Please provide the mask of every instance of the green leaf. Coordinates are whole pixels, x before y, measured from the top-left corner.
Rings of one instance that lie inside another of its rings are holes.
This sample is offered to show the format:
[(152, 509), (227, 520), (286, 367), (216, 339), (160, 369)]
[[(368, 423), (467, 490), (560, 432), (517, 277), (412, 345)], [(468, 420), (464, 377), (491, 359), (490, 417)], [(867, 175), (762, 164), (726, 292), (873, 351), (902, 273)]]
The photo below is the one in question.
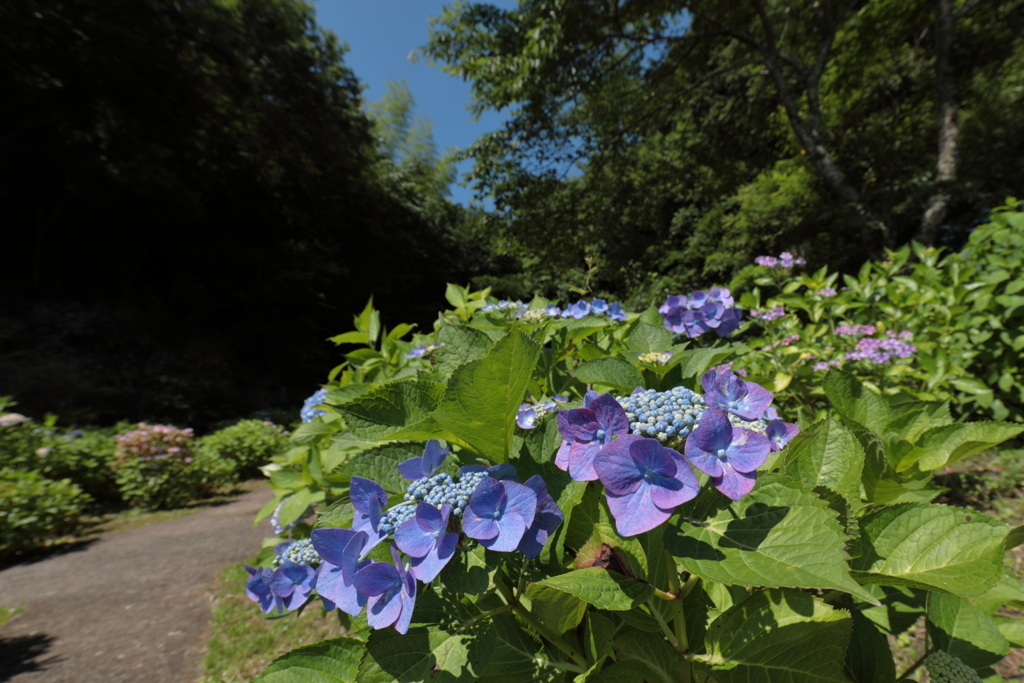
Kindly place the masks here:
[[(422, 456), (424, 447), (422, 443), (388, 443), (360, 453), (339, 464), (328, 479), (331, 484), (347, 484), (353, 475), (375, 480), (391, 495), (404, 495), (409, 482), (398, 473), (397, 465), (413, 457)], [(451, 474), (456, 468), (453, 464), (446, 468)]]
[(297, 520), (314, 501), (314, 494), (309, 488), (303, 488), (291, 496), (285, 499), (278, 514), (278, 521), (281, 526), (286, 526)]
[(932, 593), (928, 595), (927, 618), (928, 633), (935, 648), (961, 660), (965, 664), (976, 669), (994, 664), (1002, 659), (1009, 651), (1009, 643), (994, 622), (968, 599), (940, 593)]
[(536, 683), (555, 682), (564, 683), (564, 672), (545, 665), (545, 660), (538, 656), (538, 647), (530, 638), (525, 635), (512, 618), (505, 614), (500, 614), (492, 617), (493, 629), (497, 639), (497, 645), (477, 683)]
[(372, 440), (384, 440), (403, 429), (424, 420), (439, 404), (445, 387), (435, 383), (416, 380), (403, 380), (379, 386), (349, 402), (337, 407), (345, 418), (346, 425), (359, 437)]
[(928, 471), (938, 469), (995, 446), (1024, 432), (1024, 425), (1018, 425), (1002, 422), (974, 422), (947, 425), (933, 428), (923, 433), (915, 444), (914, 450), (903, 458), (897, 467), (897, 471), (903, 472), (916, 464), (920, 469)]
[(746, 345), (741, 344), (716, 348), (708, 347), (691, 349), (677, 354), (682, 357), (677, 366), (681, 379), (686, 379), (704, 374), (712, 367), (720, 363), (733, 354), (743, 354), (747, 349)]
[(434, 352), (435, 361), (434, 372), (443, 377), (449, 377), (458, 366), (473, 360), (485, 357), (494, 343), (484, 332), (468, 326), (449, 324), (443, 324), (438, 332), (437, 338), (446, 345)]
[(851, 563), (852, 574), (862, 583), (875, 583), (892, 586), (907, 586), (946, 592), (962, 596), (981, 596), (989, 590), (999, 577), (1007, 526), (983, 514), (940, 505), (914, 503), (883, 508), (862, 517), (861, 532), (855, 559)]
[(368, 335), (364, 332), (358, 331), (352, 331), (329, 338), (329, 340), (337, 345), (346, 344), (361, 344), (368, 345), (370, 342)]
[(799, 434), (787, 448), (784, 472), (792, 476), (810, 489), (823, 486), (841, 495), (854, 510), (860, 507), (860, 485), (865, 456), (860, 444), (851, 431), (832, 417), (809, 427), (806, 433)]
[(890, 410), (884, 398), (868, 389), (858, 380), (851, 375), (835, 369), (830, 369), (824, 380), (824, 390), (836, 411), (840, 413), (843, 417), (866, 427), (880, 434), (890, 419)]
[(582, 620), (587, 608), (587, 603), (577, 596), (559, 589), (540, 584), (531, 584), (527, 591), (527, 596), (531, 602), (531, 611), (537, 616), (539, 620), (555, 632), (560, 634), (575, 628)]
[(640, 372), (631, 364), (619, 358), (607, 357), (583, 363), (572, 373), (583, 383), (594, 384), (598, 383), (622, 388), (631, 392), (635, 387), (643, 385), (643, 378)]
[(628, 610), (652, 597), (654, 588), (642, 582), (628, 578), (616, 572), (597, 567), (591, 567), (569, 572), (530, 584), (526, 593), (531, 599), (534, 592), (539, 591), (541, 586), (567, 593), (599, 608), (617, 611)]
[(645, 663), (637, 660), (631, 660), (616, 663), (602, 670), (597, 676), (587, 679), (589, 683), (649, 683), (657, 679), (658, 674), (650, 669)]
[(482, 594), (490, 588), (493, 575), (500, 562), (494, 553), (489, 553), (483, 546), (477, 545), (468, 551), (457, 551), (439, 575), (445, 588), (459, 594), (476, 595)]
[(515, 326), (492, 348), (486, 357), (462, 365), (452, 374), (440, 406), (434, 416), (439, 424), (470, 444), (477, 451), (494, 462), (507, 461), (515, 427), (515, 417), (540, 354), (540, 348)]
[(677, 517), (669, 521), (664, 534), (665, 546), (684, 569), (705, 579), (732, 585), (836, 589), (875, 603), (875, 598), (855, 582), (848, 574), (844, 549), (846, 539), (833, 511), (810, 491), (787, 477), (765, 474), (752, 492), (739, 501), (730, 502), (705, 521), (690, 521)]
[(895, 683), (896, 679), (895, 663), (886, 636), (880, 632), (873, 622), (855, 609), (851, 614), (852, 618), (852, 634), (844, 665), (844, 672), (852, 683)]
[(417, 601), (412, 626), (404, 636), (391, 628), (373, 631), (366, 644), (366, 648), (355, 682), (360, 683), (381, 683), (430, 681), (434, 683), (446, 683), (475, 680), (486, 667), (497, 643), (491, 620), (482, 620), (467, 628), (462, 628), (462, 622), (470, 615), (454, 601), (440, 599), (432, 591), (424, 590)]
[(355, 679), (360, 658), (363, 652), (363, 642), (348, 638), (337, 638), (292, 650), (274, 661), (255, 679), (253, 683), (349, 683)]
[(644, 633), (634, 631), (628, 633), (616, 640), (613, 646), (619, 661), (640, 661), (656, 675), (648, 681), (661, 681), (665, 683), (677, 683), (681, 678), (683, 661), (671, 646), (664, 640), (660, 638), (653, 638)]
[(598, 612), (591, 611), (587, 617), (584, 645), (587, 652), (589, 661), (599, 662), (605, 658), (613, 656), (612, 641), (616, 631), (616, 626), (610, 619)]
[(323, 436), (333, 434), (335, 430), (330, 425), (318, 420), (301, 424), (290, 437), (292, 441), (299, 444), (309, 444), (314, 442)]
[(719, 683), (772, 683), (779, 680), (788, 683), (846, 683), (842, 666), (851, 631), (851, 618), (845, 610), (835, 609), (806, 593), (790, 590), (763, 590), (730, 609), (710, 625), (706, 639), (710, 659), (694, 661), (694, 666), (705, 671)]
[(1009, 533), (1008, 533), (1004, 542), (1004, 549), (1008, 551), (1024, 543), (1024, 525), (1013, 528)]
[(639, 321), (627, 340), (627, 350), (634, 354), (640, 354), (665, 351), (672, 347), (672, 333), (666, 329), (660, 319), (660, 314), (658, 314), (659, 320), (657, 324), (652, 324), (643, 318)]

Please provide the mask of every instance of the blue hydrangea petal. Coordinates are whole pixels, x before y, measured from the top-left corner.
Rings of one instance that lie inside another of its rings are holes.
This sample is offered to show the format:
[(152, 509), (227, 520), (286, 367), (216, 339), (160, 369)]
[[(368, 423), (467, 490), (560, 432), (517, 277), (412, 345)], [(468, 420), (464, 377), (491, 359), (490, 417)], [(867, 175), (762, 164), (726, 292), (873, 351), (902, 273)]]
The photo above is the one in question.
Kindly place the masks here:
[(738, 427), (732, 429), (732, 442), (726, 450), (726, 453), (730, 467), (739, 472), (747, 473), (756, 471), (758, 467), (764, 463), (770, 451), (770, 443), (768, 437), (760, 433)]
[(533, 490), (537, 497), (537, 510), (532, 525), (527, 529), (516, 549), (528, 558), (534, 558), (538, 556), (546, 543), (549, 535), (560, 525), (564, 518), (564, 514), (547, 490), (546, 484), (539, 475), (533, 475), (523, 485)]
[(690, 457), (690, 449), (688, 445), (692, 443), (702, 451), (713, 454), (728, 447), (732, 439), (732, 426), (725, 411), (714, 408), (709, 408), (703, 412), (699, 424), (687, 441), (686, 455)]
[(600, 443), (577, 443), (572, 445), (569, 451), (569, 472), (572, 479), (576, 481), (592, 481), (598, 479), (598, 474), (594, 467), (594, 458), (602, 449)]
[(567, 472), (569, 468), (569, 454), (571, 449), (571, 445), (569, 441), (564, 440), (556, 452), (555, 465), (560, 469)]
[(350, 567), (368, 539), (367, 533), (350, 529), (328, 528), (321, 528), (312, 530), (310, 539), (314, 548), (323, 559), (338, 567)]
[(768, 425), (765, 434), (769, 440), (769, 444), (772, 451), (779, 451), (793, 439), (800, 432), (799, 427), (795, 424), (782, 422), (781, 420), (773, 419)]
[[(501, 482), (506, 494), (506, 500), (504, 506), (503, 516), (510, 513), (520, 514), (526, 528), (532, 524), (537, 508), (538, 499), (534, 490), (517, 482), (505, 480)], [(518, 537), (515, 544), (518, 545)]]
[(437, 542), (424, 556), (413, 558), (411, 562), (410, 574), (423, 583), (432, 582), (453, 556), (459, 539), (459, 533), (451, 532), (440, 537)]
[(643, 482), (636, 492), (619, 496), (606, 491), (606, 498), (611, 512), (615, 520), (617, 532), (624, 537), (631, 537), (657, 527), (669, 519), (672, 513), (656, 506), (649, 496), (650, 484)]
[(630, 454), (631, 446), (646, 439), (638, 435), (628, 435), (619, 438), (603, 448), (599, 454), (594, 458), (593, 467), (601, 482), (609, 492), (620, 496), (635, 492), (640, 486), (643, 480), (643, 475), (636, 462)]
[(421, 456), (416, 456), (404, 461), (398, 465), (398, 470), (402, 477), (410, 481), (415, 481), (427, 475), (424, 465), (424, 458)]
[(369, 597), (378, 597), (401, 586), (401, 578), (400, 571), (396, 566), (386, 562), (372, 562), (355, 573), (352, 578), (352, 582), (359, 592)]
[(431, 439), (427, 441), (423, 456), (423, 461), (425, 468), (425, 472), (423, 476), (429, 476), (438, 470), (443, 464), (450, 450), (450, 446), (442, 449), (439, 441), (435, 439)]
[(493, 538), (485, 539), (479, 539), (481, 544), (486, 548), (498, 552), (512, 552), (517, 548), (528, 526), (522, 516), (514, 512), (509, 512), (494, 520), (499, 532)]
[(414, 610), (417, 593), (416, 579), (407, 573), (403, 578), (403, 589), (400, 594), (401, 606), (401, 614), (395, 622), (395, 628), (398, 633), (405, 635), (409, 628)]
[(591, 402), (589, 409), (593, 411), (598, 421), (607, 434), (605, 443), (610, 442), (612, 436), (622, 436), (629, 433), (629, 423), (624, 410), (612, 394), (606, 393)]
[(346, 572), (340, 567), (325, 561), (318, 569), (315, 584), (317, 592), (325, 603), (328, 612), (335, 606), (342, 611), (352, 616), (358, 616), (366, 602), (367, 596), (359, 592), (352, 582), (352, 578), (357, 571), (372, 563), (369, 559), (355, 565), (351, 573)]
[(723, 475), (718, 477), (712, 477), (711, 482), (714, 487), (732, 500), (737, 501), (750, 492), (753, 488), (756, 482), (756, 472), (744, 473), (738, 472), (726, 464), (723, 467)]
[[(434, 545), (435, 537), (426, 533), (415, 516), (400, 526), (394, 533), (394, 541), (401, 551), (414, 558), (422, 557), (428, 553)], [(430, 507), (436, 510), (433, 506), (422, 504), (420, 506)]]
[(486, 470), (490, 478), (500, 481), (517, 479), (517, 472), (515, 466), (510, 463), (504, 463), (487, 468)]

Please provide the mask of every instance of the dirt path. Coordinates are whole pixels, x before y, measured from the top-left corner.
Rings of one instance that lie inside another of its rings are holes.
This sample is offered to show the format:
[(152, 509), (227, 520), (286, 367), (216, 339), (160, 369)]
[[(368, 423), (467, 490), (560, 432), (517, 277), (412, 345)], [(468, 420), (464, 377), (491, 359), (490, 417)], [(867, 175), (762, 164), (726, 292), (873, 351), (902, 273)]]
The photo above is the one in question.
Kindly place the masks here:
[(272, 495), (265, 486), (224, 505), (204, 509), (186, 517), (106, 535), (78, 550), (0, 571), (0, 603), (11, 606), (25, 600), (25, 612), (0, 629), (0, 680), (15, 683), (114, 683), (144, 681), (148, 683), (190, 683), (198, 678), (201, 647), (209, 621), (210, 606), (206, 590), (222, 567), (255, 554), (263, 537), (272, 535), (266, 520), (255, 530), (250, 527), (255, 514)]

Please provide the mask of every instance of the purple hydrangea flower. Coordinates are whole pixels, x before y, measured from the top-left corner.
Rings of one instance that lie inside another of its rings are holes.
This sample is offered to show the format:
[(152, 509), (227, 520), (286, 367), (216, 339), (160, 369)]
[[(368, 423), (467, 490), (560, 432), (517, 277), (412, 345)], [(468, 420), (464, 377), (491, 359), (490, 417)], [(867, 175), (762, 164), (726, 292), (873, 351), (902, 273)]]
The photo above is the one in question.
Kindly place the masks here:
[(445, 533), (452, 507), (446, 503), (439, 508), (421, 502), (417, 506), (415, 516), (400, 527), (395, 533), (395, 542), (399, 549), (412, 558), (410, 572), (415, 578), (424, 583), (428, 583), (436, 577), (453, 556), (459, 537), (458, 532)]
[(375, 545), (381, 538), (377, 531), (382, 509), (388, 504), (388, 495), (380, 485), (372, 480), (357, 476), (353, 476), (350, 482), (349, 496), (355, 511), (352, 528), (355, 531), (364, 531), (370, 539), (369, 547)]
[(426, 354), (427, 346), (428, 345), (422, 344), (416, 347), (415, 347), (409, 352), (404, 356), (408, 359), (417, 358), (422, 358)]
[(374, 562), (356, 572), (352, 581), (358, 591), (367, 597), (367, 624), (374, 629), (381, 629), (394, 624), (396, 631), (404, 635), (408, 630), (411, 620), (416, 598), (416, 579), (406, 571), (396, 550), (391, 548), (394, 564), (382, 562)]
[(775, 257), (769, 256), (759, 256), (755, 258), (755, 263), (760, 266), (768, 267), (772, 268), (778, 265), (778, 261)]
[(618, 438), (595, 458), (595, 467), (606, 490), (606, 496), (610, 510), (616, 521), (616, 528), (622, 536), (633, 536), (656, 527), (666, 521), (673, 513), (675, 507), (695, 497), (699, 490), (699, 481), (689, 465), (678, 452), (664, 447), (656, 440), (633, 435)]
[(756, 383), (743, 381), (731, 370), (724, 370), (711, 377), (708, 383), (705, 379), (712, 373), (707, 373), (702, 379), (702, 385), (705, 390), (705, 402), (708, 407), (730, 412), (744, 420), (751, 421), (759, 419), (772, 402), (774, 395)]
[(536, 425), (538, 417), (536, 411), (532, 405), (528, 403), (523, 403), (517, 412), (516, 423), (521, 429), (533, 429)]
[(523, 485), (535, 492), (537, 499), (537, 506), (533, 522), (525, 532), (517, 548), (525, 556), (530, 559), (537, 557), (543, 548), (550, 534), (560, 525), (564, 518), (564, 514), (547, 490), (546, 484), (539, 475), (533, 475)]
[(713, 329), (721, 338), (738, 329), (742, 314), (740, 309), (733, 307), (734, 300), (729, 289), (714, 287), (708, 292), (696, 291), (689, 296), (675, 295), (668, 296), (665, 303), (658, 309), (662, 315), (666, 329), (678, 334), (684, 334), (691, 339)]
[[(604, 394), (589, 401), (585, 400), (583, 408), (559, 411), (557, 418), (558, 427), (565, 441), (559, 453), (560, 457), (556, 456), (556, 465), (568, 471), (573, 479), (579, 481), (590, 481), (598, 478), (593, 465), (594, 458), (601, 448), (609, 444), (615, 436), (623, 436), (629, 433), (629, 423), (624, 410), (611, 394)], [(562, 453), (566, 443), (570, 446)]]
[(590, 303), (590, 310), (593, 314), (600, 315), (605, 313), (608, 311), (609, 307), (606, 301), (600, 298), (595, 298)]
[(828, 288), (823, 288), (817, 291), (816, 294), (824, 298), (830, 298), (835, 297), (837, 293), (835, 289), (830, 287), (826, 287)]
[(544, 310), (546, 314), (550, 317), (559, 317), (562, 313), (562, 309), (554, 304), (548, 304)]
[[(429, 439), (425, 447), (423, 456), (416, 456), (398, 464), (399, 473), (406, 479), (410, 481), (415, 481), (421, 478), (430, 476), (440, 469), (450, 451), (450, 447), (441, 448), (439, 440)], [(385, 493), (382, 505), (386, 504), (387, 498)]]
[(333, 528), (314, 529), (310, 538), (314, 548), (323, 560), (317, 571), (315, 587), (327, 610), (331, 611), (335, 607), (352, 616), (357, 616), (366, 602), (366, 596), (360, 593), (355, 587), (352, 580), (356, 572), (370, 564), (370, 560), (360, 560), (359, 557), (369, 539), (365, 532)]
[(769, 441), (770, 450), (774, 452), (781, 451), (800, 431), (799, 427), (795, 424), (784, 422), (778, 419), (773, 419), (768, 425), (765, 434)]
[(756, 470), (766, 460), (770, 450), (768, 437), (757, 432), (732, 426), (725, 411), (710, 406), (703, 414), (698, 426), (686, 441), (684, 447), (686, 459), (695, 467), (710, 476), (712, 484), (721, 492), (732, 500), (738, 500), (751, 491), (756, 481)]
[(510, 552), (516, 549), (528, 529), (533, 523), (537, 508), (537, 494), (530, 488), (510, 480), (499, 481), (489, 478), (484, 478), (470, 497), (469, 505), (463, 515), (463, 530), (467, 537), (478, 540), (486, 548), (501, 552)]
[(609, 305), (607, 312), (609, 318), (616, 321), (621, 322), (626, 320), (626, 315), (619, 302), (614, 302)]
[(271, 578), (273, 574), (273, 570), (267, 567), (260, 567), (254, 568), (246, 564), (245, 568), (250, 575), (246, 583), (246, 593), (250, 600), (257, 602), (262, 612), (268, 614), (275, 610), (280, 613), (284, 610), (282, 600), (273, 593), (271, 586)]
[(266, 567), (254, 568), (244, 565), (250, 576), (246, 585), (247, 596), (258, 603), (263, 613), (290, 611), (298, 608), (309, 598), (315, 581), (316, 571), (308, 565), (296, 564), (286, 559), (281, 566), (273, 570)]

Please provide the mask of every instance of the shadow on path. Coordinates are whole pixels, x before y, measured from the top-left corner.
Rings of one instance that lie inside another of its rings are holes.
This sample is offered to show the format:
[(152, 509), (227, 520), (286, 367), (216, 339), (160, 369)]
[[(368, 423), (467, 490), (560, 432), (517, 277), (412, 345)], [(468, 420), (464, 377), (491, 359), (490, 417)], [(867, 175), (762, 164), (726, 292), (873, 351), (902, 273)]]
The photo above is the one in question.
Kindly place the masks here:
[(60, 660), (56, 658), (39, 659), (52, 648), (54, 638), (44, 634), (31, 635), (8, 638), (0, 638), (0, 683), (10, 681), (15, 675), (27, 672), (43, 671), (50, 665)]

